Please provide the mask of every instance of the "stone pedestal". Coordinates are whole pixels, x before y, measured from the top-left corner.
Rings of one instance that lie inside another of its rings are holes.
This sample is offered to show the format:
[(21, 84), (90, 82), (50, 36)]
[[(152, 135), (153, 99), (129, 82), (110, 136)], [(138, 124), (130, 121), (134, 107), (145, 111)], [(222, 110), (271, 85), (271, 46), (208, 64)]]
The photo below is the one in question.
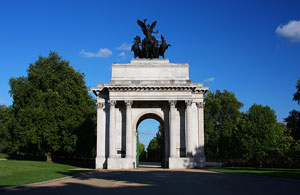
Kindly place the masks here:
[(180, 158), (169, 158), (169, 168), (172, 169), (179, 169), (196, 168), (204, 168), (205, 166), (205, 158), (201, 158), (187, 157), (182, 157)]
[(107, 168), (107, 159), (104, 157), (96, 157), (96, 163), (95, 161), (96, 165), (96, 169), (102, 169)]
[(136, 163), (134, 158), (108, 158), (107, 165), (107, 169), (131, 169), (136, 168)]

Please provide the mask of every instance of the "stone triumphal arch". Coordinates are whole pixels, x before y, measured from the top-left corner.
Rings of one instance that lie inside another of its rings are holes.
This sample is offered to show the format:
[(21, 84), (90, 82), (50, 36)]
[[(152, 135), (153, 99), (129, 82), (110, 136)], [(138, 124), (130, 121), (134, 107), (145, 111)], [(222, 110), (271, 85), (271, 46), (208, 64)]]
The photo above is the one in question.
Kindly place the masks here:
[(204, 141), (204, 118), (203, 114), (204, 104), (203, 100), (204, 94), (208, 91), (208, 87), (203, 87), (203, 83), (191, 83), (189, 76), (189, 65), (186, 63), (171, 63), (166, 59), (132, 59), (130, 63), (116, 63), (112, 64), (112, 75), (110, 83), (106, 84), (100, 84), (92, 89), (97, 97), (97, 145), (96, 168), (119, 169), (125, 169), (136, 168), (136, 144), (137, 128), (140, 122), (147, 118), (153, 118), (160, 122), (163, 126), (165, 134), (165, 166), (169, 168), (188, 168), (201, 167), (205, 166)]

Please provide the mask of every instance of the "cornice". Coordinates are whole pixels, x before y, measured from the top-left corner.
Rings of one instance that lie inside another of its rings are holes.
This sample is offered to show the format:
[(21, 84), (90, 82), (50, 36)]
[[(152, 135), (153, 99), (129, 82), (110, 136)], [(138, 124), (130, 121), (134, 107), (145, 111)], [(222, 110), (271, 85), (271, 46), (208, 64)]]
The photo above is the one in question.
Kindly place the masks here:
[(105, 89), (106, 89), (110, 92), (162, 92), (179, 91), (177, 92), (187, 91), (195, 93), (205, 94), (208, 90), (210, 88), (206, 87), (202, 87), (190, 85), (191, 86), (186, 85), (188, 86), (119, 86), (105, 85), (107, 86), (104, 86), (94, 87), (90, 89), (97, 95), (98, 94)]

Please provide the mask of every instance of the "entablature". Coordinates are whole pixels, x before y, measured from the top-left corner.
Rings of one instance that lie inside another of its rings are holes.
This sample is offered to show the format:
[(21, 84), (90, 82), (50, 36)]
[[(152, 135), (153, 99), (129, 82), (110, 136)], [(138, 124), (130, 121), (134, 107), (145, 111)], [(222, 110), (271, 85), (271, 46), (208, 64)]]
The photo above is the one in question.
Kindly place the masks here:
[[(193, 94), (203, 94), (203, 95), (207, 92), (209, 88), (207, 87), (203, 87), (201, 83), (197, 84), (194, 84), (182, 86), (115, 86), (107, 84), (98, 85), (98, 87), (92, 87), (91, 89), (94, 93), (97, 96), (104, 93), (109, 93), (109, 96), (112, 96), (113, 93), (124, 94), (124, 96), (126, 92), (126, 96), (130, 96), (129, 93), (133, 91), (135, 96), (139, 94), (139, 92), (159, 92), (164, 94), (160, 94), (162, 95), (167, 95), (162, 92), (166, 92), (170, 94), (166, 96), (172, 95), (170, 96), (175, 96), (178, 92), (178, 95), (183, 95), (180, 93), (186, 93), (186, 91), (188, 95)], [(146, 95), (149, 96), (150, 94)]]

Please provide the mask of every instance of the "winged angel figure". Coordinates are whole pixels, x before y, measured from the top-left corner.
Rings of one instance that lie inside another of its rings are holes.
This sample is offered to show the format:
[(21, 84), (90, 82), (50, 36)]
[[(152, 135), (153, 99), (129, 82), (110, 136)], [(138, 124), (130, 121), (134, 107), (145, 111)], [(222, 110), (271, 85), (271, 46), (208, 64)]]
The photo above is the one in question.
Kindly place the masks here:
[[(161, 55), (164, 59), (164, 53), (170, 44), (166, 44), (166, 43), (164, 39), (162, 39), (162, 43), (159, 47), (159, 42), (153, 35), (152, 37), (152, 33), (157, 34), (158, 34), (158, 31), (153, 32), (157, 22), (155, 20), (151, 25), (147, 24), (146, 26), (146, 23), (147, 19), (144, 19), (144, 21), (138, 20), (137, 21), (138, 24), (141, 28), (145, 37), (141, 43), (140, 36), (136, 36), (134, 40), (135, 40), (134, 44), (133, 44), (131, 49), (134, 53), (134, 57), (145, 58), (151, 58), (149, 59), (155, 58), (159, 58)], [(141, 44), (141, 48), (140, 50), (140, 46)]]
[(143, 32), (147, 39), (151, 40), (152, 34), (152, 33), (157, 34), (158, 32), (159, 31), (153, 32), (154, 27), (155, 28), (157, 21), (155, 21), (150, 25), (152, 26), (148, 25), (150, 24), (146, 25), (147, 18), (146, 20), (145, 18), (143, 23), (141, 20), (137, 20), (138, 25), (141, 27)]

